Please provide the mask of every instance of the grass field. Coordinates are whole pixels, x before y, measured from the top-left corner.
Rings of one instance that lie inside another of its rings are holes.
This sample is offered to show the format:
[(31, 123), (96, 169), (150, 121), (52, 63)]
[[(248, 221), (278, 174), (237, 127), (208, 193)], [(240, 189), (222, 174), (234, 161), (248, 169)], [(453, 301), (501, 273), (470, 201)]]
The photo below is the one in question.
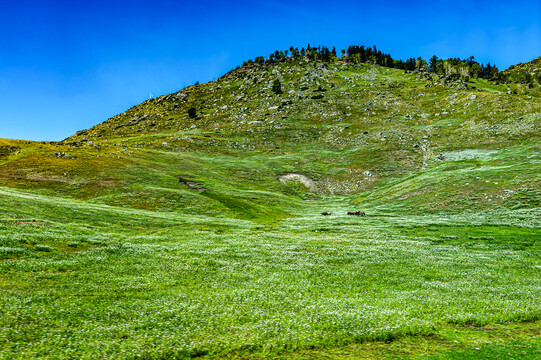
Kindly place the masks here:
[[(146, 211), (95, 204), (3, 188), (0, 192), (0, 210), (9, 216), (0, 220), (0, 284), (1, 298), (0, 353), (3, 358), (141, 358), (156, 359), (202, 357), (353, 358), (357, 356), (428, 356), (435, 359), (468, 358), (482, 354), (486, 359), (499, 353), (534, 358), (539, 352), (541, 280), (539, 276), (541, 251), (540, 211), (536, 209), (491, 211), (449, 214), (403, 214), (389, 207), (362, 217), (344, 215), (350, 207), (348, 196), (308, 201), (300, 214), (273, 224), (258, 224), (243, 220)], [(319, 214), (322, 207), (334, 214), (325, 218)]]

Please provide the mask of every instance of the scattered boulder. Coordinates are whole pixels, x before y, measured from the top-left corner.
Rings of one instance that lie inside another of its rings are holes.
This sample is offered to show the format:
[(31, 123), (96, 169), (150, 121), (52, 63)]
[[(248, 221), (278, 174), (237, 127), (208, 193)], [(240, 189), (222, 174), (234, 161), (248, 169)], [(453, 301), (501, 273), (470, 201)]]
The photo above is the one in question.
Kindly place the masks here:
[(68, 153), (62, 152), (56, 152), (52, 155), (55, 156), (59, 158), (70, 159), (74, 159), (75, 157)]
[(181, 100), (185, 100), (188, 96), (189, 95), (181, 91), (176, 94), (175, 98)]

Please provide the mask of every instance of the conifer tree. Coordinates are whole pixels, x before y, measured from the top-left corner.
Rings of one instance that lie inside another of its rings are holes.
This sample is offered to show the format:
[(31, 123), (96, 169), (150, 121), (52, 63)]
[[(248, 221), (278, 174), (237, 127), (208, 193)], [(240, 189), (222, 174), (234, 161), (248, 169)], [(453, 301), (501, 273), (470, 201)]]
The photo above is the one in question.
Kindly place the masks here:
[(436, 55), (434, 55), (430, 58), (429, 63), (429, 70), (432, 72), (436, 73), (437, 67), (438, 59)]

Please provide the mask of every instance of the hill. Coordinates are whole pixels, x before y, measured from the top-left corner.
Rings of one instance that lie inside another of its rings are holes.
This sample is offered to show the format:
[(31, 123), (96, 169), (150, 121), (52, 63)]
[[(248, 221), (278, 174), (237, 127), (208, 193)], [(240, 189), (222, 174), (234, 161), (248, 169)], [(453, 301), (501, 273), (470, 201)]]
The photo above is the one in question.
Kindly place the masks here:
[(541, 57), (540, 57), (526, 63), (521, 63), (511, 66), (507, 69), (502, 72), (502, 80), (513, 82), (526, 84), (528, 88), (541, 85)]
[(44, 358), (205, 359), (421, 358), (536, 358), (541, 350), (541, 278), (541, 178), (540, 147), (541, 91), (528, 83), (506, 83), (492, 67), (458, 59), (430, 61), (433, 67), (417, 59), (401, 62), (374, 50), (355, 47), (342, 59), (323, 49), (251, 60), (215, 81), (196, 85), (147, 101), (61, 142), (0, 141), (0, 359)]
[[(353, 194), (351, 199), (360, 204), (391, 203), (413, 209), (479, 209), (499, 207), (515, 208), (539, 206), (539, 91), (522, 84), (499, 84), (483, 79), (463, 80), (423, 71), (407, 72), (364, 63), (360, 64), (338, 61), (326, 62), (300, 57), (270, 64), (253, 64), (235, 69), (216, 81), (189, 87), (178, 92), (149, 100), (90, 129), (81, 131), (60, 143), (34, 143), (3, 140), (0, 173), (0, 182), (6, 186), (35, 189), (50, 194), (63, 194), (106, 204), (197, 213), (226, 213), (243, 218), (285, 217), (288, 206), (299, 206), (298, 200), (316, 198), (326, 195)], [(294, 182), (279, 181), (280, 176), (288, 173), (303, 174), (315, 184), (310, 189)], [(277, 94), (271, 90), (274, 80), (280, 81), (282, 93)], [(194, 119), (187, 114), (190, 108), (197, 109)]]

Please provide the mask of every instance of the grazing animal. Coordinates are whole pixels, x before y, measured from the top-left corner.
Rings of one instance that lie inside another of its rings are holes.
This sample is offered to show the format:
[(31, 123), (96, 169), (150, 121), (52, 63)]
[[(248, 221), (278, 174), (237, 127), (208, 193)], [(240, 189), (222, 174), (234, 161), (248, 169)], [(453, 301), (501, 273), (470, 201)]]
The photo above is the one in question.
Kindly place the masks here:
[(347, 215), (364, 216), (366, 216), (365, 212), (360, 211), (356, 211), (354, 212), (347, 212)]
[(322, 214), (323, 216), (327, 216), (331, 215), (331, 212), (323, 212)]

